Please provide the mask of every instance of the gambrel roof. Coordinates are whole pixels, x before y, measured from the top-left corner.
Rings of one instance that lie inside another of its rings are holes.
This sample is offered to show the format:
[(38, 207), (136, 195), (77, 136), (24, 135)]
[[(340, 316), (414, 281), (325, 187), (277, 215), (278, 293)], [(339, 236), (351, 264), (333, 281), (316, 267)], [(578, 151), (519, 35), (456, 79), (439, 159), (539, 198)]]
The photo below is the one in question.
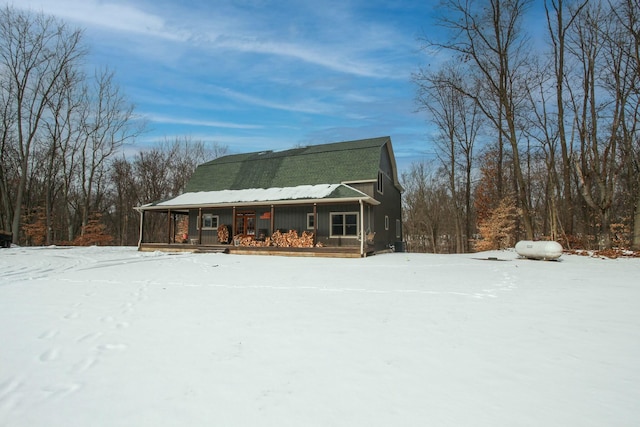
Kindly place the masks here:
[(198, 166), (183, 194), (169, 200), (139, 206), (138, 210), (184, 209), (208, 206), (235, 206), (266, 203), (279, 203), (321, 201), (325, 203), (339, 201), (365, 201), (371, 204), (379, 204), (376, 200), (347, 184), (377, 181), (383, 152), (390, 163), (392, 181), (400, 189), (390, 137), (375, 138), (311, 146), (276, 152), (267, 151), (224, 156)]
[(187, 185), (186, 192), (207, 191), (236, 190), (259, 188), (283, 188), (304, 185), (337, 184), (353, 182), (376, 181), (380, 169), (381, 151), (385, 144), (392, 162), (394, 183), (398, 185), (394, 159), (389, 136), (376, 138), (311, 146), (276, 152), (268, 151), (225, 156), (200, 165)]

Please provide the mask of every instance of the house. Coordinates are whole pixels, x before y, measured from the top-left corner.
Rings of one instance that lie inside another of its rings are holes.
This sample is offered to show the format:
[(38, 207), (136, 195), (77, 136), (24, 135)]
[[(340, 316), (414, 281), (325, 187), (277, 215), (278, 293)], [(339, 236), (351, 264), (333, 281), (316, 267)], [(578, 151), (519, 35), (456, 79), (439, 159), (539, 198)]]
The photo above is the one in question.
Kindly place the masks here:
[[(361, 256), (395, 247), (402, 241), (401, 200), (402, 187), (399, 182), (390, 136), (311, 146), (276, 152), (268, 151), (224, 156), (198, 166), (187, 185), (184, 193), (172, 199), (136, 207), (141, 215), (139, 250), (178, 249), (189, 250), (224, 249), (228, 252), (273, 253), (337, 256)], [(273, 247), (272, 235), (290, 232), (298, 236), (304, 235), (310, 244), (305, 248)], [(144, 229), (151, 215), (160, 215), (165, 219), (166, 229), (159, 241), (154, 241)], [(188, 219), (188, 231), (176, 237), (179, 218)]]

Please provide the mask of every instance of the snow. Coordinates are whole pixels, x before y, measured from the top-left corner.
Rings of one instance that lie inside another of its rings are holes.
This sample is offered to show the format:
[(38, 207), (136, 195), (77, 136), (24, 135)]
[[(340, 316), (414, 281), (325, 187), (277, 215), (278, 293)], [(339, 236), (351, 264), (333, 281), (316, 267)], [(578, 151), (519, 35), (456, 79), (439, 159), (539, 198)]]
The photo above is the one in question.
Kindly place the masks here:
[(387, 254), (361, 259), (295, 258), (241, 255), (140, 253), (133, 248), (13, 248), (0, 251), (0, 425), (9, 427), (234, 426), (640, 426), (640, 259), (603, 259), (565, 255), (557, 262), (522, 260), (512, 251), (457, 255)]
[(170, 200), (158, 203), (158, 206), (193, 206), (211, 204), (237, 203), (263, 201), (295, 200), (304, 199), (318, 199), (325, 198), (338, 188), (342, 184), (320, 184), (316, 185), (303, 185), (292, 187), (259, 188), (235, 190), (207, 191), (184, 193)]

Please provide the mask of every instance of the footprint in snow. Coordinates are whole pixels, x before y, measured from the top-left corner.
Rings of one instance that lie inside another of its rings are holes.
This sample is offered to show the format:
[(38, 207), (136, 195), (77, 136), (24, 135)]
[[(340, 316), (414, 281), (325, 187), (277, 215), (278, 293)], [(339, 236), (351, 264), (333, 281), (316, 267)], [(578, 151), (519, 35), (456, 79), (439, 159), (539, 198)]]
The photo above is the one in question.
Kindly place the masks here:
[(75, 392), (80, 389), (82, 385), (78, 383), (63, 383), (59, 384), (56, 384), (43, 387), (42, 390), (48, 394), (47, 398), (50, 399), (61, 398)]
[(127, 346), (126, 344), (117, 343), (115, 344), (103, 344), (98, 346), (97, 349), (101, 351), (126, 350)]
[(94, 358), (87, 358), (77, 363), (72, 367), (71, 372), (74, 373), (82, 373), (86, 371), (95, 365), (98, 361), (98, 359)]
[(92, 333), (86, 334), (78, 338), (77, 341), (79, 343), (90, 341), (92, 341), (102, 336), (102, 332), (94, 332)]
[(59, 331), (55, 329), (51, 329), (41, 333), (38, 337), (40, 339), (49, 339), (54, 338), (57, 334), (58, 336)]
[(59, 355), (59, 350), (54, 348), (55, 349), (50, 349), (46, 351), (39, 356), (39, 360), (43, 362), (49, 362), (53, 361), (57, 359)]

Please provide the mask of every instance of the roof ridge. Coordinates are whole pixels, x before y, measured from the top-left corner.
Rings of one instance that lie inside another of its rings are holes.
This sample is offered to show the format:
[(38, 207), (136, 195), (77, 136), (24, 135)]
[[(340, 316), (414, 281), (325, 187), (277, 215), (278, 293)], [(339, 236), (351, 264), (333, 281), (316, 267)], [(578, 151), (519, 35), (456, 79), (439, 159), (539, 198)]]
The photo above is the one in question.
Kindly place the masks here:
[[(350, 147), (347, 145), (358, 143), (371, 142), (379, 140), (386, 140), (391, 138), (387, 136), (355, 140), (336, 142), (319, 144), (302, 147), (285, 149), (280, 151), (266, 150), (244, 153), (231, 154), (217, 158), (205, 163), (206, 164), (213, 163), (222, 164), (238, 162), (255, 161), (266, 159), (272, 159), (289, 156), (301, 156), (334, 151), (345, 151), (369, 149), (372, 146), (364, 146)], [(340, 145), (346, 148), (336, 149), (335, 147)], [(329, 146), (334, 146), (330, 150)]]

